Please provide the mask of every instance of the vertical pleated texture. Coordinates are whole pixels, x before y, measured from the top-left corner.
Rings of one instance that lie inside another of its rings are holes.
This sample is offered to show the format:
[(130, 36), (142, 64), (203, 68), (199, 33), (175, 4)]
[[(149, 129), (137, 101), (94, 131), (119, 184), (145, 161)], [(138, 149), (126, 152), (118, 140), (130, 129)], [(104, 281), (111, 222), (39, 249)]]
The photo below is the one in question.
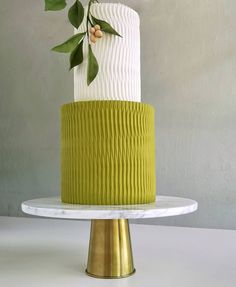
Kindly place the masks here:
[(62, 106), (61, 113), (61, 196), (64, 203), (106, 205), (149, 203), (155, 201), (155, 147), (154, 124), (154, 109), (149, 105), (141, 103), (124, 101), (87, 101), (83, 102), (76, 102)]
[[(87, 87), (87, 54), (88, 50), (87, 40), (84, 41), (84, 59), (83, 63), (74, 69), (74, 101), (104, 100), (108, 100), (141, 101), (140, 60), (140, 22), (138, 14), (132, 9), (124, 5), (115, 3), (96, 3), (91, 6), (91, 12), (94, 17), (107, 21), (119, 32), (122, 37), (115, 36), (104, 32), (104, 36), (91, 46), (99, 64), (99, 73), (93, 82)], [(79, 30), (75, 29), (75, 33), (85, 31), (86, 25), (86, 16)]]

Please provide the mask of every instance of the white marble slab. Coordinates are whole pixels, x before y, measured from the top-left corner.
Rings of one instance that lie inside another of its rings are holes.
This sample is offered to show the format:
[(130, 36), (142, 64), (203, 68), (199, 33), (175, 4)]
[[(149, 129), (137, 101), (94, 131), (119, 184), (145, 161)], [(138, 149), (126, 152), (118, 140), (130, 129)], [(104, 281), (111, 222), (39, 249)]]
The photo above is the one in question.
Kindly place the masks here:
[(156, 196), (156, 202), (150, 204), (128, 205), (90, 205), (68, 204), (62, 203), (60, 197), (43, 198), (26, 201), (22, 203), (22, 211), (28, 214), (45, 217), (73, 219), (120, 219), (124, 218), (127, 219), (146, 218), (163, 217), (179, 215), (194, 212), (198, 207), (198, 203), (193, 200), (185, 198), (165, 196)]

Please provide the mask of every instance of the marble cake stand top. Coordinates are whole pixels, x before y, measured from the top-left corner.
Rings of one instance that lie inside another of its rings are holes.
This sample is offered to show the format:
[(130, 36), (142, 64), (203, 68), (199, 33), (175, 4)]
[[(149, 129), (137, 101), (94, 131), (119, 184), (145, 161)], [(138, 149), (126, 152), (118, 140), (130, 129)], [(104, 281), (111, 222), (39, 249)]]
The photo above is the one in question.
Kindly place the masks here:
[(126, 205), (90, 205), (70, 204), (62, 203), (60, 197), (40, 198), (26, 201), (22, 203), (22, 211), (28, 214), (45, 217), (71, 219), (128, 219), (149, 218), (173, 216), (190, 213), (196, 211), (198, 207), (198, 203), (194, 200), (185, 198), (168, 196), (164, 196), (158, 195), (155, 202), (148, 204)]

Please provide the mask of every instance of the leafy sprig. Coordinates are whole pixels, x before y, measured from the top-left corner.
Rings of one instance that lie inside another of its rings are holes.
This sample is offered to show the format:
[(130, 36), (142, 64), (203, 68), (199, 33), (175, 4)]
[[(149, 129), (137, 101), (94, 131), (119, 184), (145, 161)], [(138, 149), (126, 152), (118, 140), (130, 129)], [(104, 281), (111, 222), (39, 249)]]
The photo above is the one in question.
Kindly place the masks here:
[[(96, 0), (88, 0), (88, 8), (86, 18), (86, 31), (79, 33), (74, 35), (64, 42), (52, 48), (52, 51), (63, 53), (70, 53), (70, 69), (80, 65), (84, 59), (83, 49), (84, 41), (85, 37), (87, 37), (88, 47), (88, 56), (87, 79), (87, 85), (90, 85), (96, 77), (99, 71), (99, 67), (98, 62), (93, 52), (91, 42), (90, 43), (89, 30), (90, 28), (96, 25), (100, 26), (101, 31), (112, 35), (121, 37), (121, 35), (107, 22), (101, 19), (98, 19), (91, 14), (91, 5), (99, 2)], [(79, 28), (83, 21), (85, 16), (85, 12), (82, 3), (78, 0), (76, 0), (73, 5), (69, 8), (68, 13), (68, 17), (71, 24), (77, 29)], [(67, 5), (66, 0), (45, 0), (45, 11), (56, 11), (64, 9)]]

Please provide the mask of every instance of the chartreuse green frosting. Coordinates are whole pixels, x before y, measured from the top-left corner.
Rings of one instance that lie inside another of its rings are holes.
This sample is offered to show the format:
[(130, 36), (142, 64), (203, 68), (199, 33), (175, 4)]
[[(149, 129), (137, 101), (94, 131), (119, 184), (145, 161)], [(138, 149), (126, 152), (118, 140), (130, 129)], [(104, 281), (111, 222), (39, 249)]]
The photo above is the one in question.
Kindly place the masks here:
[(155, 182), (155, 144), (154, 121), (154, 110), (152, 106), (143, 103), (123, 101), (89, 101), (85, 102), (76, 102), (68, 104), (62, 106), (61, 111), (61, 200), (66, 203), (104, 205), (137, 204), (154, 202), (156, 193)]

